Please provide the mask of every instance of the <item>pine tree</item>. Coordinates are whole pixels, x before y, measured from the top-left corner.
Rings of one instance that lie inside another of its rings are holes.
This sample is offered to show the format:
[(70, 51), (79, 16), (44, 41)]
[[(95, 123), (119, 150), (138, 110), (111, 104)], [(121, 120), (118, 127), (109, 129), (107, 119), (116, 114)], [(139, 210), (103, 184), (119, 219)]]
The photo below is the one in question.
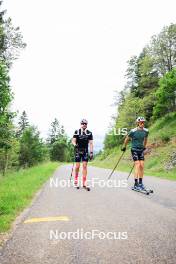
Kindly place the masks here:
[(29, 128), (29, 123), (26, 112), (24, 111), (23, 111), (19, 121), (18, 124), (19, 125), (18, 130), (16, 134), (17, 137), (20, 137), (23, 133), (28, 126)]

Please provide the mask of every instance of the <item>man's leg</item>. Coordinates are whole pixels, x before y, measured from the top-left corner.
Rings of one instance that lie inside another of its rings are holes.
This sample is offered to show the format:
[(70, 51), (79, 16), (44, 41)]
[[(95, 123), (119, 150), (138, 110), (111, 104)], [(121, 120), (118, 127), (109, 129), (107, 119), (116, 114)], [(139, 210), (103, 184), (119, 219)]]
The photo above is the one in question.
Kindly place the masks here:
[(134, 178), (135, 184), (134, 182), (134, 187), (138, 187), (138, 182), (139, 172), (139, 168), (140, 164), (139, 161), (138, 154), (135, 150), (131, 150), (132, 157), (134, 162), (135, 169)]
[(139, 157), (140, 164), (139, 177), (139, 184), (141, 188), (144, 188), (143, 184), (142, 180), (143, 182), (144, 168), (144, 152), (142, 151), (140, 151), (138, 155)]
[(77, 186), (78, 183), (78, 179), (80, 164), (80, 162), (76, 162), (75, 171), (75, 177), (74, 181)]
[(86, 184), (87, 178), (87, 161), (83, 161), (83, 186), (86, 186), (87, 182)]
[(138, 185), (138, 181), (140, 168), (140, 162), (141, 161), (138, 160), (134, 161), (135, 165), (135, 171), (134, 175), (135, 183), (136, 187)]
[(139, 163), (140, 161), (139, 174), (139, 184), (143, 184), (142, 183), (144, 172), (144, 160), (140, 160)]

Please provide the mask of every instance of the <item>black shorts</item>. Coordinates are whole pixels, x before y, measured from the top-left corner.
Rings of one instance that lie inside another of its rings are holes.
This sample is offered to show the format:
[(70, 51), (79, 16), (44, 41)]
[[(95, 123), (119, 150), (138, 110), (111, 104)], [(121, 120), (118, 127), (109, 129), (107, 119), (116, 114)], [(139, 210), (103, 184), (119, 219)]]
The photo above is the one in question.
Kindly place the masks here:
[(88, 162), (88, 151), (87, 150), (81, 151), (82, 150), (77, 150), (75, 154), (75, 162), (80, 162), (82, 161), (85, 162), (83, 161)]
[(135, 150), (131, 149), (131, 151), (132, 157), (134, 161), (140, 160), (144, 160), (144, 151), (142, 150)]

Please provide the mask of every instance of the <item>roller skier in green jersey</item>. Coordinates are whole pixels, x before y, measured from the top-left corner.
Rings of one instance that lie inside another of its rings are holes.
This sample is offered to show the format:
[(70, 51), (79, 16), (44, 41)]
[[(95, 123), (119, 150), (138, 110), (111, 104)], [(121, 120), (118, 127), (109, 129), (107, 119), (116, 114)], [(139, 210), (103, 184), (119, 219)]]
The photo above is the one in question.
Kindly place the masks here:
[(124, 151), (126, 150), (126, 147), (129, 141), (131, 140), (132, 144), (131, 145), (131, 151), (132, 157), (134, 161), (135, 165), (134, 184), (134, 189), (143, 190), (145, 190), (145, 188), (143, 184), (144, 168), (144, 152), (146, 149), (147, 144), (147, 140), (149, 132), (147, 128), (144, 127), (145, 119), (144, 117), (139, 117), (136, 119), (137, 127), (131, 130), (130, 131), (125, 139), (124, 144), (121, 150)]

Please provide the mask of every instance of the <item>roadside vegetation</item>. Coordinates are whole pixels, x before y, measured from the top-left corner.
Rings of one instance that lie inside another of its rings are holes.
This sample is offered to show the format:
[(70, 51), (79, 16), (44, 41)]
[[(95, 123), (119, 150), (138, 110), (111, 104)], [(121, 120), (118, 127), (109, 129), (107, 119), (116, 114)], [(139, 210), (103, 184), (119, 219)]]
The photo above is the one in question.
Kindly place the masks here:
[(32, 198), (38, 189), (40, 189), (43, 183), (50, 177), (61, 162), (70, 161), (72, 157), (73, 150), (70, 141), (67, 136), (62, 125), (60, 123), (57, 118), (53, 118), (53, 122), (51, 119), (51, 125), (48, 129), (48, 137), (44, 140), (41, 136), (37, 127), (29, 121), (25, 110), (21, 113), (11, 111), (14, 96), (10, 84), (10, 70), (15, 60), (19, 58), (20, 54), (26, 47), (19, 27), (14, 27), (11, 18), (7, 18), (6, 11), (2, 7), (2, 1), (0, 1), (0, 232), (4, 232), (9, 229), (13, 220), (14, 220), (21, 210), (28, 206)]
[(38, 165), (25, 169), (21, 169), (15, 172), (8, 172), (5, 177), (0, 177), (0, 233), (9, 230), (11, 224), (15, 219), (18, 214), (26, 207), (29, 205), (34, 195), (50, 177), (59, 165), (59, 162), (45, 162), (45, 163)]
[[(128, 131), (136, 126), (135, 121), (138, 116), (144, 116), (146, 119), (146, 125), (149, 129), (149, 146), (151, 149), (151, 154), (146, 157), (146, 173), (149, 174), (171, 179), (176, 179), (176, 120), (176, 24), (170, 24), (169, 26), (165, 26), (159, 34), (152, 37), (150, 43), (146, 45), (138, 56), (131, 57), (127, 63), (126, 78), (126, 84), (123, 90), (116, 95), (115, 102), (117, 111), (113, 119), (113, 123), (105, 137), (104, 144), (104, 149), (97, 156), (94, 165), (112, 168), (114, 165), (120, 154), (120, 149), (124, 139), (124, 135), (116, 135), (113, 131), (118, 131), (125, 127)], [(128, 150), (125, 156), (127, 160), (123, 160), (117, 169), (124, 169), (129, 170), (130, 166), (130, 154)]]
[[(150, 133), (148, 141), (148, 147), (150, 148), (151, 152), (145, 156), (145, 175), (156, 176), (162, 178), (173, 180), (176, 180), (176, 138), (175, 134), (176, 128), (176, 113), (172, 113), (162, 118), (158, 119), (154, 125), (150, 127)], [(97, 155), (96, 159), (90, 165), (106, 168), (112, 169), (115, 165), (118, 159), (122, 153), (119, 145), (118, 147), (106, 150), (101, 153), (102, 154)], [(130, 172), (133, 165), (133, 162), (131, 157), (130, 148), (130, 143), (128, 148), (118, 166), (117, 170), (121, 171)]]
[(31, 167), (45, 161), (71, 161), (72, 157), (73, 151), (70, 141), (65, 133), (64, 128), (57, 119), (53, 117), (53, 122), (51, 119), (51, 124), (48, 130), (48, 137), (44, 140), (41, 136), (37, 127), (29, 121), (25, 110), (21, 113), (11, 111), (11, 106), (13, 102), (14, 95), (11, 89), (10, 82), (10, 70), (13, 64), (14, 60), (18, 59), (21, 51), (26, 48), (26, 42), (25, 44), (19, 27), (14, 27), (11, 18), (7, 18), (6, 11), (2, 9), (2, 1), (0, 1), (0, 175), (5, 176), (8, 171), (18, 170), (21, 168)]

